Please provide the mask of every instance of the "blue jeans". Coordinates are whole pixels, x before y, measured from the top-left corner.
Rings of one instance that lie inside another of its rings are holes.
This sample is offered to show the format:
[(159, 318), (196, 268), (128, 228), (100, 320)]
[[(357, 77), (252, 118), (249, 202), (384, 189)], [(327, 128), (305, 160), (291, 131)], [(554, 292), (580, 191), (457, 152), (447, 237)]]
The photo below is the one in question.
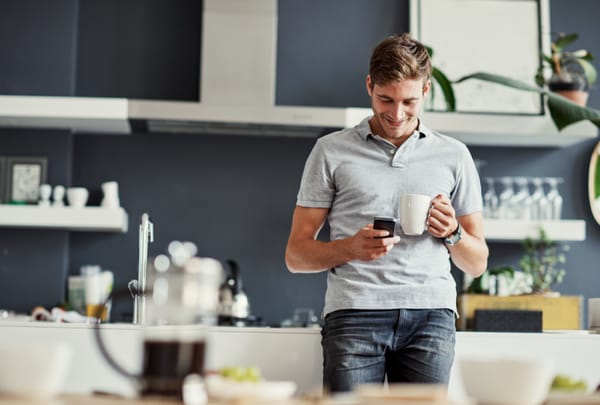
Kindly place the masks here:
[(450, 371), (454, 358), (455, 334), (455, 321), (454, 312), (449, 309), (395, 309), (393, 310), (341, 310), (330, 313), (326, 317), (322, 331), (323, 367), (323, 384), (325, 389), (331, 392), (340, 392), (352, 390), (355, 385), (362, 383), (383, 383), (387, 374), (387, 382), (436, 383), (448, 384)]

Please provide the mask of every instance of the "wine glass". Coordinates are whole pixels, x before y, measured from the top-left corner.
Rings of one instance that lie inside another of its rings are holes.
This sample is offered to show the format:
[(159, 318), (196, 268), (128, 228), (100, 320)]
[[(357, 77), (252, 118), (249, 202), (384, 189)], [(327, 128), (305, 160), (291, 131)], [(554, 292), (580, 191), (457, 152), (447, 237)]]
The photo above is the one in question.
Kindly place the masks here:
[(562, 212), (563, 199), (558, 190), (558, 185), (564, 181), (562, 178), (552, 177), (548, 177), (543, 180), (548, 184), (550, 188), (546, 196), (547, 200), (548, 200), (547, 219), (556, 220), (560, 220)]
[(486, 186), (486, 190), (483, 196), (484, 210), (483, 214), (485, 218), (497, 218), (498, 214), (498, 203), (499, 205), (498, 197), (496, 194), (494, 184), (495, 179), (492, 177), (485, 177)]
[(532, 205), (533, 201), (529, 193), (528, 179), (525, 177), (517, 177), (513, 179), (517, 189), (516, 193), (513, 195), (511, 204), (513, 208), (515, 217), (517, 219), (521, 219), (528, 220), (532, 219)]
[(499, 196), (499, 200), (498, 217), (502, 219), (514, 219), (515, 217), (513, 208), (512, 204), (512, 200), (514, 195), (513, 182), (513, 178), (505, 176), (500, 178), (500, 182), (502, 185), (502, 190)]
[(534, 187), (534, 190), (531, 196), (532, 202), (532, 219), (537, 220), (543, 220), (548, 218), (548, 201), (545, 195), (544, 191), (542, 178), (538, 177), (535, 177), (530, 180)]

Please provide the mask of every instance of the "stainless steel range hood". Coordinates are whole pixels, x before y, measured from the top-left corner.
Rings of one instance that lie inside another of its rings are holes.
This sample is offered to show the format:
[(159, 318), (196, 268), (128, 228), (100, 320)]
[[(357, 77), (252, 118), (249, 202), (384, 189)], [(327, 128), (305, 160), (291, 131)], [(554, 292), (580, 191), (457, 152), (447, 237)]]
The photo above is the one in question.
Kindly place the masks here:
[(370, 109), (354, 108), (332, 108), (275, 106), (277, 8), (277, 0), (250, 1), (246, 0), (204, 0), (200, 89), (201, 101), (197, 103), (136, 100), (129, 100), (129, 118), (137, 120), (144, 120), (149, 131), (267, 135), (314, 136), (333, 128), (353, 126), (370, 113)]

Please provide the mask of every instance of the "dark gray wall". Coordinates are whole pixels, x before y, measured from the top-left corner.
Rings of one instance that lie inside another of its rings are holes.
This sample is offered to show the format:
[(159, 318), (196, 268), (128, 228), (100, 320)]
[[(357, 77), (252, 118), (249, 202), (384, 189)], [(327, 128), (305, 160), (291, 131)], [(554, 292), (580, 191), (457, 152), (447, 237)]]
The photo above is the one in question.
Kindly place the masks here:
[[(197, 243), (201, 254), (222, 259), (233, 258), (238, 260), (254, 312), (271, 324), (289, 316), (295, 307), (310, 307), (321, 311), (325, 282), (324, 275), (294, 275), (286, 272), (283, 256), (298, 184), (305, 159), (315, 139), (295, 138), (154, 134), (137, 133), (129, 136), (91, 135), (72, 135), (62, 132), (15, 130), (0, 130), (0, 155), (43, 155), (49, 158), (49, 181), (53, 184), (82, 185), (92, 189), (91, 203), (100, 203), (100, 182), (114, 179), (120, 183), (121, 202), (130, 215), (129, 232), (125, 234), (0, 229), (0, 306), (27, 312), (35, 305), (51, 306), (63, 299), (66, 274), (77, 273), (81, 264), (96, 263), (115, 272), (117, 287), (122, 287), (137, 274), (137, 228), (140, 215), (145, 211), (151, 215), (156, 227), (156, 242), (150, 246), (150, 254), (162, 253), (172, 239), (191, 240)], [(318, 14), (318, 2), (298, 2), (280, 1), (281, 21), (289, 21), (290, 31), (280, 30), (278, 102), (283, 104), (342, 105), (346, 99), (365, 106), (364, 81), (370, 47), (386, 34), (406, 30), (407, 2), (335, 0), (323, 6), (323, 15)], [(566, 280), (556, 288), (560, 293), (599, 296), (600, 274), (596, 271), (600, 228), (593, 220), (587, 202), (587, 163), (595, 141), (588, 141), (563, 149), (478, 147), (470, 149), (476, 158), (486, 160), (481, 176), (522, 175), (560, 176), (566, 178), (561, 190), (565, 198), (564, 218), (581, 218), (587, 220), (586, 241), (569, 243)], [(600, 12), (600, 4), (592, 0), (576, 0), (567, 4), (555, 0), (551, 2), (553, 30), (580, 33), (579, 44), (600, 56), (599, 29), (592, 18)], [(120, 95), (132, 97), (134, 92), (148, 98), (165, 91), (165, 98), (194, 97), (183, 90), (194, 83), (191, 74), (180, 73), (180, 77), (155, 78), (160, 84), (146, 83), (150, 88), (132, 83)], [(522, 253), (520, 244), (491, 244), (490, 265), (515, 264)], [(87, 72), (85, 76), (107, 81), (107, 64), (100, 64), (97, 71)], [(597, 89), (590, 95), (590, 105), (600, 109), (600, 96)], [(82, 79), (81, 65), (90, 63), (79, 49), (78, 84)], [(86, 95), (98, 95), (93, 87), (96, 80), (89, 79)], [(95, 43), (102, 31), (101, 26), (95, 34), (88, 33), (88, 43)], [(130, 305), (117, 306), (117, 316), (130, 311)], [(135, 52), (121, 52), (119, 58), (134, 58)], [(293, 52), (282, 52), (285, 43), (293, 44)], [(339, 18), (319, 19), (331, 15), (338, 7)], [(310, 27), (303, 37), (293, 32)], [(18, 69), (8, 71), (12, 83)], [(63, 83), (62, 90), (68, 94), (71, 89)], [(294, 21), (315, 22), (300, 25)], [(81, 94), (83, 86), (74, 90)], [(0, 93), (9, 93), (4, 86)]]

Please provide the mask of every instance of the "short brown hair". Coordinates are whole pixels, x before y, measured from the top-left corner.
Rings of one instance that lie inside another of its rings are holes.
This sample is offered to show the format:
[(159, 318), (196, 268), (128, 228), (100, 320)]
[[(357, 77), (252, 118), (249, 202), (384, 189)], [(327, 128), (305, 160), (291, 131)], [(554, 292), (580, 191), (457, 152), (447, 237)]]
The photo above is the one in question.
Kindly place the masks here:
[(411, 37), (409, 33), (405, 33), (400, 35), (393, 35), (386, 38), (375, 47), (372, 53), (369, 72), (373, 85), (377, 84), (382, 85), (394, 81), (399, 81), (409, 79), (415, 80), (422, 78), (424, 85), (430, 79), (432, 68), (431, 62), (428, 51), (424, 45)]

